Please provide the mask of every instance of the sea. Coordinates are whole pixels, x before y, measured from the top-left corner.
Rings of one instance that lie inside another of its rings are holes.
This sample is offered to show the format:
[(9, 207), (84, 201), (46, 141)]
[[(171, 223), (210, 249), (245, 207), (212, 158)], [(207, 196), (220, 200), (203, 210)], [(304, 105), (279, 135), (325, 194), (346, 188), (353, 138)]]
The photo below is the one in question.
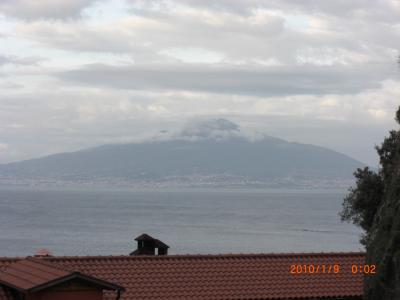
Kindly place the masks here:
[(341, 222), (338, 214), (346, 191), (340, 190), (285, 190), (237, 189), (123, 190), (69, 190), (22, 188), (0, 188), (0, 256), (24, 256), (33, 255), (39, 248), (45, 248), (55, 255), (125, 255), (136, 249), (135, 237), (143, 233), (147, 233), (169, 245), (171, 254), (259, 253), (357, 251), (365, 251), (359, 241), (361, 230), (351, 224)]

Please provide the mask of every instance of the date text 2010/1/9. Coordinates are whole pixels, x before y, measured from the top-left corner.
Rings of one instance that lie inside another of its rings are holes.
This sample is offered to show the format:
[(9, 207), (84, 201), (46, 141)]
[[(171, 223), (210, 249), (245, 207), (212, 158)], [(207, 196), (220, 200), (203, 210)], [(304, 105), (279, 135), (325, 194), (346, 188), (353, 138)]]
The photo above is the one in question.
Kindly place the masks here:
[[(291, 264), (290, 267), (290, 273), (293, 274), (331, 274), (329, 273), (337, 274), (343, 272), (343, 268), (338, 264)], [(353, 264), (355, 265), (351, 265), (351, 269), (348, 268), (344, 271), (348, 271), (354, 274), (361, 273), (369, 275), (370, 274), (376, 274), (376, 265), (357, 265)]]

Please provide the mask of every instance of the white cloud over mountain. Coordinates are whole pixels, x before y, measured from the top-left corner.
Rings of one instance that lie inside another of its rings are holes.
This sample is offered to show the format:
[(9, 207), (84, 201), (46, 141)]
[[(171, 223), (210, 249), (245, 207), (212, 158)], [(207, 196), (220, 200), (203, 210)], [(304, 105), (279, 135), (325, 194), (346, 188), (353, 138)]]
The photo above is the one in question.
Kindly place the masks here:
[(162, 129), (175, 132), (194, 119), (229, 119), (249, 130), (330, 147), (372, 164), (376, 163), (373, 147), (394, 124), (394, 111), (400, 103), (400, 71), (396, 63), (399, 52), (400, 28), (400, 5), (394, 0), (321, 1), (317, 0), (220, 0), (216, 1), (200, 0), (97, 0), (5, 0), (0, 2), (0, 144), (9, 145), (0, 152), (0, 163), (61, 151), (74, 150), (103, 143), (147, 139)]

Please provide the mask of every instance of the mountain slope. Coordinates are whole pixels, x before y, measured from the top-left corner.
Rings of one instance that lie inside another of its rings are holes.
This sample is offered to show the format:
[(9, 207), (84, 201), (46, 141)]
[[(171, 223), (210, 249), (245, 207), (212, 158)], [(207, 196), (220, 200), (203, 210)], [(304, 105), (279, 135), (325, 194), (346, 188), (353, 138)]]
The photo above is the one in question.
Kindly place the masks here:
[(249, 180), (268, 181), (272, 179), (292, 178), (296, 180), (345, 179), (350, 178), (354, 169), (363, 166), (362, 163), (347, 156), (325, 148), (297, 143), (290, 143), (280, 139), (269, 137), (253, 142), (241, 137), (233, 137), (221, 140), (205, 139), (190, 141), (181, 139), (168, 141), (152, 142), (137, 144), (106, 145), (71, 153), (63, 153), (26, 161), (0, 165), (0, 178), (41, 179), (50, 178), (58, 180), (86, 180), (93, 181), (101, 179), (142, 180), (158, 181), (173, 177), (184, 178), (190, 176), (223, 176), (227, 178), (245, 178)]

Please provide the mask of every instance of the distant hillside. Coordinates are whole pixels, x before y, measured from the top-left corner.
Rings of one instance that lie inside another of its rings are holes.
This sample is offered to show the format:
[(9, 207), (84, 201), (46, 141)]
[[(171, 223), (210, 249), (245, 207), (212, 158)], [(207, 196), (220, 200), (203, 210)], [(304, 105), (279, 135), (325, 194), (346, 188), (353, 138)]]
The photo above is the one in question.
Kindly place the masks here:
[(318, 185), (322, 184), (326, 185), (346, 183), (352, 178), (352, 172), (358, 167), (362, 167), (362, 163), (343, 154), (324, 148), (310, 145), (288, 142), (278, 138), (268, 137), (253, 142), (241, 136), (207, 137), (191, 139), (178, 138), (174, 140), (131, 144), (107, 145), (71, 153), (62, 153), (41, 158), (0, 165), (0, 183), (40, 182), (61, 184), (65, 183), (104, 184), (130, 186), (161, 184), (175, 186), (257, 186)]

